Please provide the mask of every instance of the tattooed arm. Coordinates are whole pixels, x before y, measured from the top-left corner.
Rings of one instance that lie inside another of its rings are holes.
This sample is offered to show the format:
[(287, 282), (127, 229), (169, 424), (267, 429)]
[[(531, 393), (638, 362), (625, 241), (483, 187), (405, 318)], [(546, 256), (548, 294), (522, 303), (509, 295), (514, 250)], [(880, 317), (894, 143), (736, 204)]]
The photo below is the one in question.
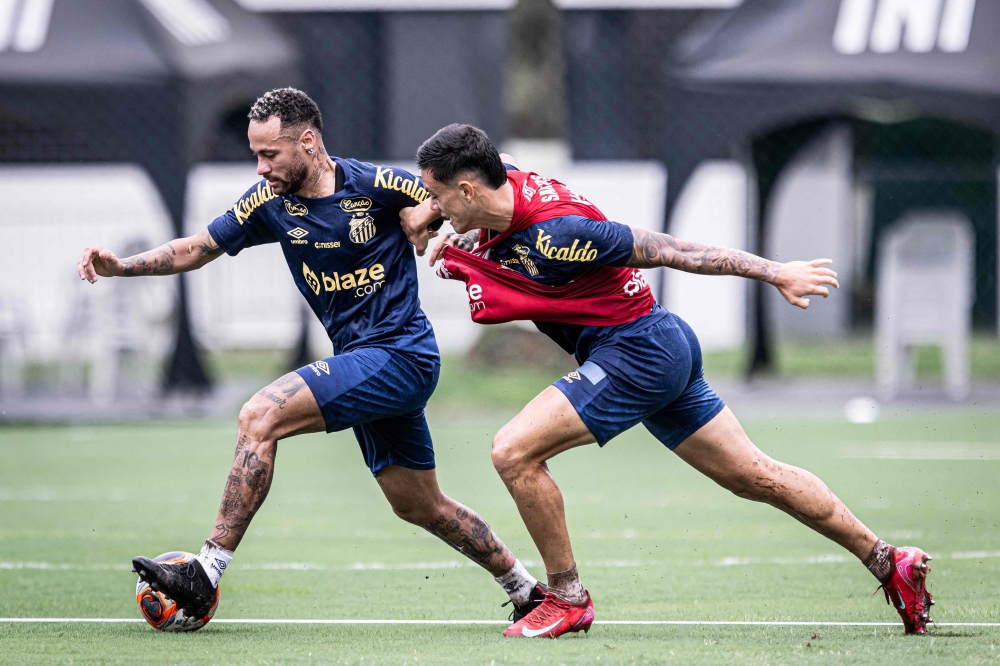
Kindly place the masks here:
[(169, 275), (194, 270), (202, 267), (224, 253), (206, 229), (200, 233), (190, 237), (173, 240), (158, 248), (136, 255), (120, 259), (110, 251), (98, 246), (86, 248), (82, 258), (78, 264), (78, 273), (81, 279), (94, 283), (100, 277), (155, 275)]
[(808, 262), (798, 261), (783, 263), (771, 261), (743, 251), (706, 245), (677, 239), (669, 235), (633, 228), (634, 243), (632, 255), (625, 266), (635, 268), (667, 267), (687, 272), (708, 275), (730, 275), (743, 277), (773, 284), (788, 302), (804, 309), (808, 307), (809, 301), (803, 296), (816, 295), (829, 297), (828, 285), (839, 288), (835, 272), (823, 266), (833, 262), (828, 259), (819, 259)]

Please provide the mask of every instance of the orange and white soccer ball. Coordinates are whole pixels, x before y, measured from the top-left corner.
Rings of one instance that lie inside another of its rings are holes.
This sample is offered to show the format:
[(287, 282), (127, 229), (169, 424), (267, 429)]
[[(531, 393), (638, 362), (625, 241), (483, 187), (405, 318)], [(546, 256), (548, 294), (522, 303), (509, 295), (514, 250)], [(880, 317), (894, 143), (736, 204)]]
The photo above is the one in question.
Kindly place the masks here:
[[(217, 609), (219, 601), (219, 589), (217, 588), (215, 601), (205, 617), (189, 617), (183, 609), (179, 608), (174, 600), (168, 597), (162, 592), (151, 589), (149, 585), (140, 578), (136, 588), (136, 599), (143, 616), (149, 624), (160, 631), (173, 632), (189, 632), (198, 630), (209, 622)], [(186, 552), (176, 551), (163, 554), (153, 559), (158, 563), (181, 564), (195, 559), (196, 555)]]

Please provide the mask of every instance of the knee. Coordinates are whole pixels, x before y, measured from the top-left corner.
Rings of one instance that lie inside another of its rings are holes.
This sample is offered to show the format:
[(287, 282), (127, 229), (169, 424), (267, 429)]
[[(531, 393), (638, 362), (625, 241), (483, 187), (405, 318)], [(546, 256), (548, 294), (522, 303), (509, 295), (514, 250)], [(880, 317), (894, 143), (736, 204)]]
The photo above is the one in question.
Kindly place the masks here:
[(436, 513), (437, 504), (428, 498), (412, 497), (391, 497), (388, 498), (394, 514), (400, 519), (412, 524), (425, 527), (433, 523), (440, 512)]
[(730, 489), (733, 494), (742, 499), (745, 499), (751, 501), (764, 501), (762, 495), (759, 493), (755, 492), (751, 489), (741, 487), (739, 488), (734, 488)]
[(528, 463), (529, 459), (519, 442), (512, 432), (505, 428), (500, 431), (494, 438), (492, 445), (491, 456), (494, 467), (500, 476), (505, 480), (516, 478)]
[(278, 409), (274, 404), (258, 395), (255, 396), (244, 404), (240, 411), (238, 422), (239, 431), (249, 437), (252, 442), (274, 441), (279, 419)]

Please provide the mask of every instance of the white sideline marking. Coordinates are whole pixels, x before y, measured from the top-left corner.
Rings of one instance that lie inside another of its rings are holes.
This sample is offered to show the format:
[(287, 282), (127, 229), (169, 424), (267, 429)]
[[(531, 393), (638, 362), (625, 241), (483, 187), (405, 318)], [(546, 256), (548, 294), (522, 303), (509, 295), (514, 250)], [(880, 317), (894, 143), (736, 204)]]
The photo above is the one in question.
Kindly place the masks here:
[[(729, 567), (734, 566), (767, 565), (837, 564), (853, 562), (854, 557), (841, 553), (800, 557), (782, 557), (762, 558), (730, 557), (709, 561), (704, 560), (686, 561), (642, 560), (601, 560), (581, 561), (580, 566), (591, 568), (635, 568), (672, 565)], [(447, 560), (449, 561), (387, 563), (375, 561), (336, 565), (317, 563), (295, 562), (250, 563), (240, 564), (239, 569), (251, 571), (385, 571), (412, 570), (435, 570), (461, 568), (480, 568), (474, 562), (467, 560)], [(54, 563), (39, 561), (0, 561), (0, 570), (92, 571), (131, 571), (131, 566), (127, 564), (84, 564)], [(944, 553), (935, 556), (941, 559), (972, 560), (1000, 558), (1000, 550), (957, 551), (950, 554)], [(524, 559), (523, 564), (528, 567), (542, 566), (540, 562)]]
[(856, 559), (845, 554), (827, 554), (825, 555), (813, 556), (798, 558), (777, 557), (765, 559), (751, 558), (728, 557), (718, 560), (712, 562), (713, 566), (736, 566), (760, 564), (774, 564), (779, 565), (802, 564), (831, 564), (851, 562)]
[[(239, 568), (246, 570), (306, 570), (329, 571), (367, 571), (400, 570), (433, 570), (459, 568), (465, 567), (478, 569), (479, 565), (469, 560), (450, 560), (434, 562), (385, 563), (381, 562), (357, 562), (345, 565), (329, 565), (317, 563), (294, 562), (250, 563), (241, 564)], [(627, 560), (591, 560), (581, 562), (582, 566), (598, 568), (629, 568), (656, 565), (657, 561)], [(521, 562), (528, 567), (542, 566), (541, 562), (526, 559)], [(4, 563), (0, 562), (1, 569)]]
[[(506, 620), (461, 620), (351, 619), (214, 619), (212, 624), (333, 625), (508, 625)], [(898, 627), (901, 623), (895, 622), (798, 621), (707, 621), (685, 620), (595, 620), (594, 625), (643, 626), (817, 626)], [(0, 618), (0, 623), (145, 623), (144, 619), (130, 618)], [(1000, 627), (1000, 622), (991, 623), (948, 622), (946, 623), (934, 623), (935, 626), (966, 627)]]
[[(480, 566), (470, 560), (450, 560), (434, 562), (414, 562), (388, 563), (375, 561), (371, 562), (356, 562), (348, 564), (332, 564), (297, 562), (247, 563), (241, 564), (238, 568), (245, 570), (288, 571), (385, 571), (408, 570), (435, 570), (461, 568), (471, 568), (478, 569)], [(113, 571), (132, 570), (129, 564), (87, 564), (53, 563), (42, 561), (0, 561), (0, 570), (38, 570), (61, 571)], [(597, 568), (629, 568), (658, 565), (658, 561), (624, 560), (593, 560), (581, 562), (582, 566)], [(523, 564), (529, 567), (541, 566), (540, 562), (524, 559)]]
[(995, 550), (993, 551), (978, 551), (956, 552), (952, 553), (951, 557), (954, 559), (976, 559), (995, 558), (1000, 557), (1000, 551)]
[(995, 442), (928, 442), (924, 441), (904, 442), (885, 441), (876, 443), (851, 445), (842, 449), (844, 458), (895, 460), (928, 461), (987, 461), (1000, 460), (1000, 449)]

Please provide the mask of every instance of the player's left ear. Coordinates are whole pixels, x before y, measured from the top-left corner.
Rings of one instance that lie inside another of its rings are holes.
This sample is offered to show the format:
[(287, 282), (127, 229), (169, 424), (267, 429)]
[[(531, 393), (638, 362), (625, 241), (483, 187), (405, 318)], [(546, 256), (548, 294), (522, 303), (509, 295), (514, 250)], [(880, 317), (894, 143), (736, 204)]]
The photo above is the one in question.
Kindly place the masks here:
[(462, 180), (457, 184), (462, 193), (463, 198), (469, 203), (473, 201), (476, 191), (475, 184), (470, 180)]
[(315, 132), (311, 129), (305, 129), (300, 136), (299, 142), (304, 151), (312, 155), (317, 149), (317, 144)]

